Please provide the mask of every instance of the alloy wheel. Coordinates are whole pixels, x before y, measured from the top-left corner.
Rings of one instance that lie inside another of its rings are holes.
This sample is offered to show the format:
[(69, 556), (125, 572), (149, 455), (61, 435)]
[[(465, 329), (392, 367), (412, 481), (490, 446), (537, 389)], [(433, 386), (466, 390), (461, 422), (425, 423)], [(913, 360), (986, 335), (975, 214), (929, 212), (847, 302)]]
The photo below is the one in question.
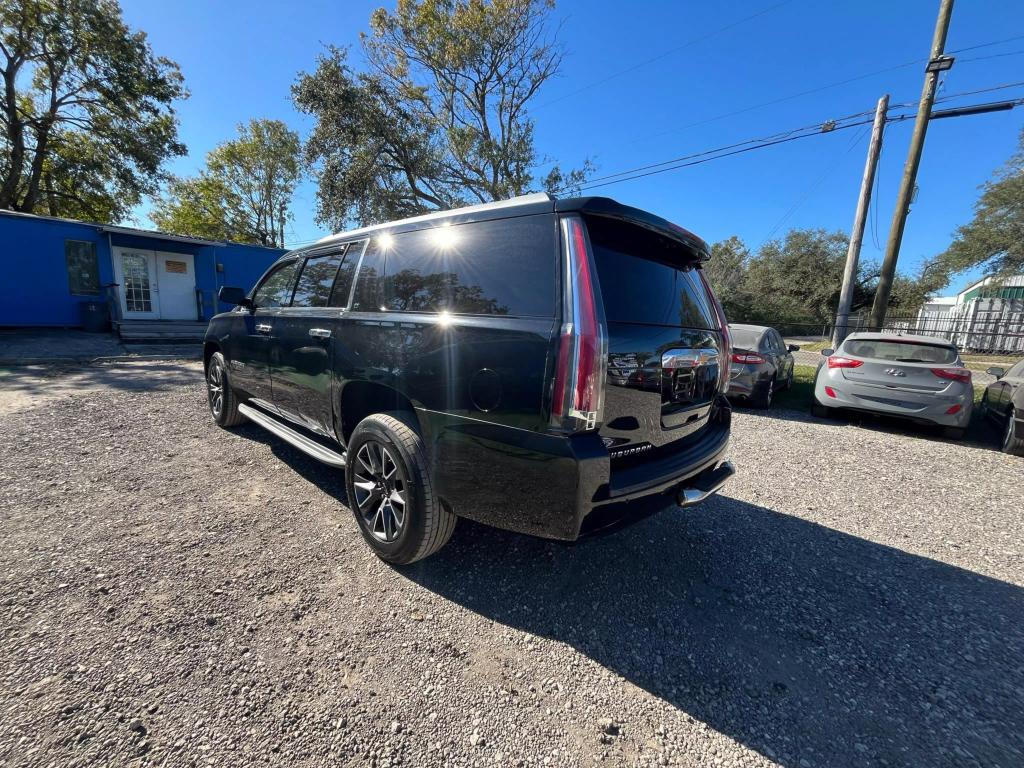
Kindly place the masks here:
[(357, 450), (353, 481), (356, 507), (371, 534), (380, 541), (394, 542), (401, 533), (405, 522), (408, 497), (408, 483), (401, 468), (388, 447), (374, 440), (368, 440)]
[(1007, 425), (1003, 443), (1004, 450), (1009, 448), (1013, 442), (1014, 430), (1014, 413), (1011, 407), (1007, 420)]
[(218, 362), (215, 361), (210, 364), (207, 374), (207, 378), (208, 400), (211, 411), (215, 418), (219, 418), (223, 409), (224, 389), (224, 377), (222, 367)]

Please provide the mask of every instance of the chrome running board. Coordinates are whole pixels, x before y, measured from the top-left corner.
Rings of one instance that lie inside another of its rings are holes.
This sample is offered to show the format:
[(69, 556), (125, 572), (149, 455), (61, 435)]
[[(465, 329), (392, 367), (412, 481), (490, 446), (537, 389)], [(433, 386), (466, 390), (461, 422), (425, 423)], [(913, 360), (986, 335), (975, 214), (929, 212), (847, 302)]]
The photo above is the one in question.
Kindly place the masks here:
[(328, 465), (342, 468), (346, 467), (346, 455), (332, 450), (302, 434), (271, 416), (246, 404), (238, 404), (238, 411), (247, 418), (306, 454)]

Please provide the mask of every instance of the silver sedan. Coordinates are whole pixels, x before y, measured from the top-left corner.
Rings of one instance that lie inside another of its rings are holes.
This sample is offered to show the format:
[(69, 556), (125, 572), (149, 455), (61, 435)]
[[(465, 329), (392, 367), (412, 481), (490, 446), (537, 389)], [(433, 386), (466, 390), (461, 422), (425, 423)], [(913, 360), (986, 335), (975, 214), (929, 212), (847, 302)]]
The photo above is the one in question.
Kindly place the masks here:
[(974, 395), (971, 373), (963, 364), (955, 346), (935, 337), (870, 333), (853, 333), (836, 350), (826, 349), (816, 375), (812, 411), (816, 416), (828, 416), (840, 408), (892, 416), (943, 427), (947, 438), (962, 438), (971, 417)]

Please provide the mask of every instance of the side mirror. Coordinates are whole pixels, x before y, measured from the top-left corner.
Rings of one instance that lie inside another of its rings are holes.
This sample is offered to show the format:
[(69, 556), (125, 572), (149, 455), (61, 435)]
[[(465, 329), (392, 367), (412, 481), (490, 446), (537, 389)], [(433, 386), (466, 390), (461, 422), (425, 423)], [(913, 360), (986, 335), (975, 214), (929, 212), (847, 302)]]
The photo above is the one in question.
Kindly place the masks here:
[(994, 366), (986, 369), (986, 373), (995, 377), (998, 379), (1003, 377), (1005, 374), (1005, 370), (1000, 367)]
[(835, 353), (834, 352), (835, 350), (831, 348), (826, 348), (821, 350), (821, 354), (826, 357), (830, 356)]
[(798, 345), (790, 344), (787, 348), (789, 352), (796, 352), (800, 350), (800, 346)]
[(252, 303), (243, 289), (236, 287), (224, 286), (219, 289), (218, 296), (219, 301), (232, 305), (248, 308), (252, 308)]

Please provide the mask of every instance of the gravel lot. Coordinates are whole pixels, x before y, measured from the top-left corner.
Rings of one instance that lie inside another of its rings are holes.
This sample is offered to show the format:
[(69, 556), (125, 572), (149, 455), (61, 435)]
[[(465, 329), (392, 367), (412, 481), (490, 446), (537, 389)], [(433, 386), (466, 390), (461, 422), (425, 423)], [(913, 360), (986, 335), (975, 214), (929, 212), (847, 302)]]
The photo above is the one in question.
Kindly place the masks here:
[(461, 523), (450, 545), (431, 560), (397, 570), (369, 555), (344, 504), (341, 477), (252, 426), (220, 431), (207, 417), (198, 364), (155, 363), (60, 372), (22, 370), (0, 377), (0, 739), (0, 765), (433, 765), (1018, 766), (1024, 764), (1024, 518), (1021, 497), (1024, 461), (983, 446), (812, 420), (794, 413), (737, 413), (732, 453), (741, 471), (722, 496), (695, 511), (663, 513), (617, 534), (568, 547)]

